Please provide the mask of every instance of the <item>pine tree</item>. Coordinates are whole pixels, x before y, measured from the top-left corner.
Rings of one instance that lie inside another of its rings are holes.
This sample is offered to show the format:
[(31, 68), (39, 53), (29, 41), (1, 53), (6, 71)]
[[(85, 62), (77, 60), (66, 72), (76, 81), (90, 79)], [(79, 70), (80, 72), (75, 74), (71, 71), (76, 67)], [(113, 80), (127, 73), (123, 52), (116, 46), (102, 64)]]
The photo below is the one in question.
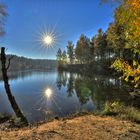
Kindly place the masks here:
[(66, 51), (63, 51), (62, 56), (62, 60), (63, 64), (66, 64), (67, 62), (67, 56)]
[(62, 52), (60, 48), (59, 48), (57, 52), (57, 56), (56, 54), (58, 64), (62, 64)]
[(75, 63), (74, 62), (74, 46), (72, 42), (70, 41), (68, 41), (67, 48), (67, 52), (70, 63), (71, 64)]

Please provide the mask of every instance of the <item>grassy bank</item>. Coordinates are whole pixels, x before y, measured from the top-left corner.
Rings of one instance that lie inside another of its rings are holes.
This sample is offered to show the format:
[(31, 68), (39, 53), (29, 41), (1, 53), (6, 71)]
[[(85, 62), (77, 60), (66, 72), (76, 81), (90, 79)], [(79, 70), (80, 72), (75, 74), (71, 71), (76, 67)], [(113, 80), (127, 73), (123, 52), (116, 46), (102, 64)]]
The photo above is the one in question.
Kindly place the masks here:
[(135, 108), (130, 106), (126, 106), (122, 103), (116, 102), (111, 103), (107, 102), (105, 105), (105, 108), (103, 112), (102, 113), (103, 115), (114, 116), (121, 118), (119, 119), (127, 120), (137, 123), (139, 123), (140, 125), (140, 110), (139, 110)]

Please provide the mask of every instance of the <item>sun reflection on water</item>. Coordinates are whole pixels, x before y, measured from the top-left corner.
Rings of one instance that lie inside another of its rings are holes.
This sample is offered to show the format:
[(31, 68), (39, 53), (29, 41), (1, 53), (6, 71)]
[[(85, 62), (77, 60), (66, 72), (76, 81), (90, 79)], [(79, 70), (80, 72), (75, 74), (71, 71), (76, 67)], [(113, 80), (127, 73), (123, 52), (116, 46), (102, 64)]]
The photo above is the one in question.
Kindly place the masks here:
[(45, 95), (47, 98), (51, 98), (52, 94), (52, 89), (48, 88), (45, 90)]

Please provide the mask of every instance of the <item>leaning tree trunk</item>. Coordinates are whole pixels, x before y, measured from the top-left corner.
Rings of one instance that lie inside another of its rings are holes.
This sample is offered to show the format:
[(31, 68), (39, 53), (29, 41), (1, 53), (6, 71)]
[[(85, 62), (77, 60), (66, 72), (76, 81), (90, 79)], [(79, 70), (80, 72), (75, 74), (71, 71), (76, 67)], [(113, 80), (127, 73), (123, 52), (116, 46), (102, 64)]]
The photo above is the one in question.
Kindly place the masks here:
[(7, 71), (9, 66), (9, 64), (7, 68), (6, 65), (6, 60), (5, 49), (3, 46), (1, 49), (1, 61), (2, 69), (2, 73), (4, 84), (4, 85), (6, 92), (7, 95), (11, 105), (17, 117), (21, 118), (21, 121), (25, 123), (26, 124), (28, 124), (27, 120), (23, 114), (22, 113), (17, 103), (16, 102), (15, 97), (14, 99), (14, 95), (13, 97), (11, 91), (8, 78), (7, 73)]

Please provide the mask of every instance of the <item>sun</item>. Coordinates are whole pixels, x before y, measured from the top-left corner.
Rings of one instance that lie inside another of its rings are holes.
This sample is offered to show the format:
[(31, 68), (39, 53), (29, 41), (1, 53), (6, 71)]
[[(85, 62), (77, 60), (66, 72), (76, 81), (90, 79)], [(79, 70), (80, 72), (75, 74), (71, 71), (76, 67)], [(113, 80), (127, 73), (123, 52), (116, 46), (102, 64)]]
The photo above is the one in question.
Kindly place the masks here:
[(57, 39), (55, 33), (51, 32), (44, 32), (41, 34), (41, 38), (40, 42), (42, 46), (49, 48), (53, 47), (57, 41)]
[(53, 42), (53, 37), (49, 35), (45, 36), (44, 37), (44, 43), (47, 45), (51, 45)]
[(38, 32), (37, 38), (39, 39), (35, 40), (38, 42), (41, 47), (46, 48), (52, 48), (61, 44), (58, 43), (60, 43), (59, 40), (60, 42), (60, 37), (63, 35), (59, 33), (55, 30), (55, 26), (54, 28), (45, 27), (41, 30), (43, 31)]

